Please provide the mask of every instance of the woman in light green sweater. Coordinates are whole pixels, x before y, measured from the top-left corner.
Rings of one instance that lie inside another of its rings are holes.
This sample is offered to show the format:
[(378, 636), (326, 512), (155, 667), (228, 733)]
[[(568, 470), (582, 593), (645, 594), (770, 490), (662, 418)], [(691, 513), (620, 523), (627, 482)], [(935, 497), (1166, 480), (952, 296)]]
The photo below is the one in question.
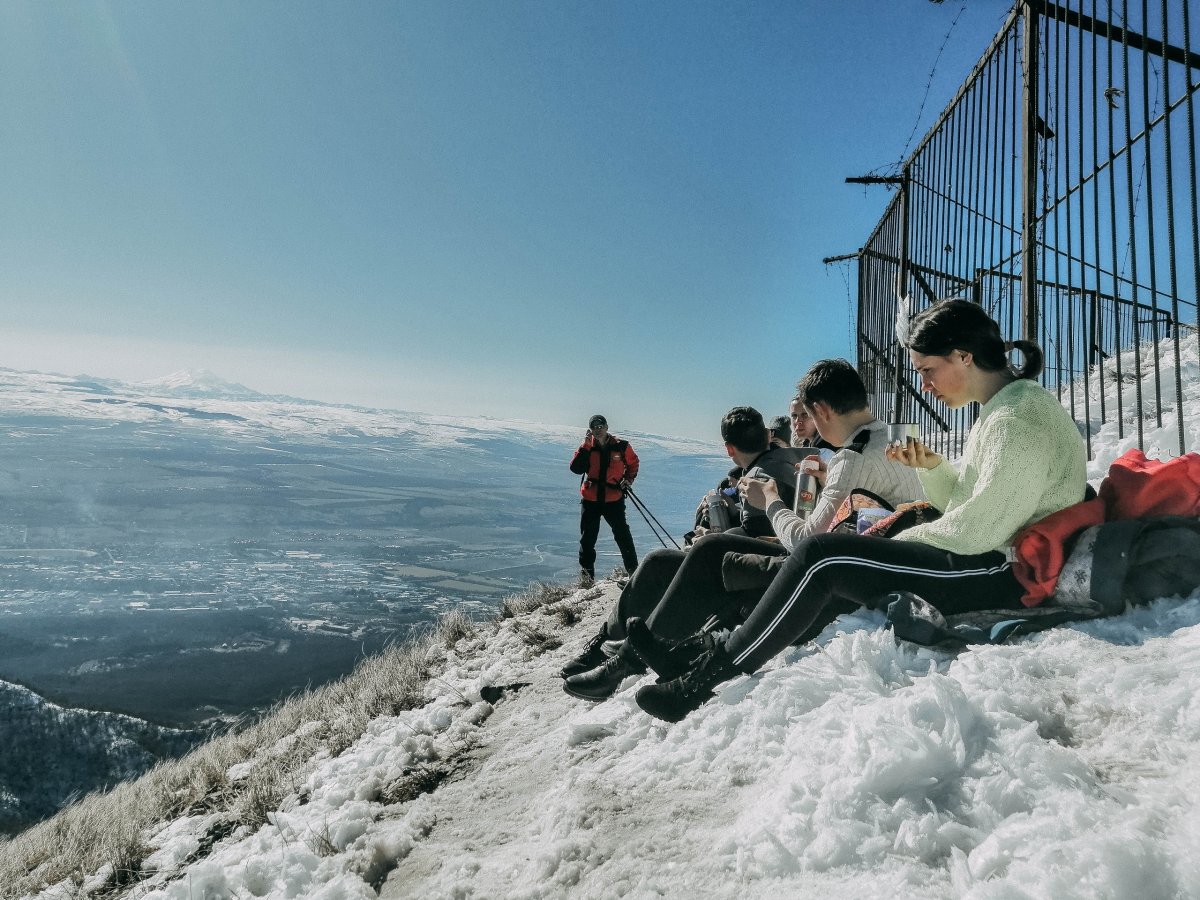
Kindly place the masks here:
[[(1019, 529), (1082, 499), (1086, 488), (1084, 443), (1072, 418), (1052, 394), (1033, 381), (1041, 370), (1042, 351), (1032, 342), (1004, 343), (998, 325), (977, 305), (960, 299), (938, 303), (914, 317), (904, 341), (924, 389), (954, 409), (975, 401), (982, 405), (957, 470), (917, 440), (888, 450), (892, 459), (917, 469), (928, 500), (943, 513), (938, 520), (914, 527), (893, 539), (823, 533), (800, 542), (746, 622), (722, 640), (717, 640), (681, 675), (639, 690), (636, 700), (649, 714), (672, 722), (682, 718), (707, 700), (716, 685), (739, 674), (753, 672), (794, 641), (829, 603), (841, 599), (867, 605), (893, 591), (911, 591), (947, 614), (975, 609), (1018, 608), (1023, 590), (1012, 573), (1006, 552)], [(1008, 352), (1015, 347), (1023, 353), (1026, 362), (1019, 371), (1009, 365)]]
[(1084, 442), (1074, 421), (1055, 396), (1030, 379), (1013, 377), (1006, 369), (994, 372), (982, 368), (969, 351), (954, 351), (947, 356), (911, 352), (926, 391), (931, 389), (953, 408), (974, 400), (982, 403), (977, 421), (971, 429), (958, 470), (916, 441), (903, 448), (889, 448), (889, 457), (916, 468), (928, 501), (944, 514), (935, 521), (914, 527), (897, 536), (898, 540), (919, 542), (965, 555), (1007, 550), (1018, 530), (1084, 498), (1086, 453)]

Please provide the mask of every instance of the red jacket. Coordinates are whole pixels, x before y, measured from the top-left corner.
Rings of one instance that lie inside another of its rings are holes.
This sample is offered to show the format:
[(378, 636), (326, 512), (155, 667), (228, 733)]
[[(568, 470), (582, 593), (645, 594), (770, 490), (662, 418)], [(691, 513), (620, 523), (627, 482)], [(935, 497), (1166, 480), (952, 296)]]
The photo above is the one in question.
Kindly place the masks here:
[(1020, 532), (1014, 542), (1013, 572), (1026, 591), (1021, 601), (1026, 607), (1038, 606), (1053, 593), (1073, 536), (1084, 529), (1108, 521), (1159, 516), (1200, 516), (1200, 454), (1192, 452), (1165, 462), (1146, 458), (1142, 451), (1134, 449), (1127, 452), (1113, 463), (1095, 498), (1070, 506), (1037, 522)]
[(584, 501), (616, 501), (624, 499), (625, 493), (620, 484), (622, 480), (632, 483), (638, 474), (639, 458), (629, 443), (611, 435), (604, 445), (597, 445), (590, 435), (576, 450), (570, 465), (570, 471), (583, 475), (580, 491)]

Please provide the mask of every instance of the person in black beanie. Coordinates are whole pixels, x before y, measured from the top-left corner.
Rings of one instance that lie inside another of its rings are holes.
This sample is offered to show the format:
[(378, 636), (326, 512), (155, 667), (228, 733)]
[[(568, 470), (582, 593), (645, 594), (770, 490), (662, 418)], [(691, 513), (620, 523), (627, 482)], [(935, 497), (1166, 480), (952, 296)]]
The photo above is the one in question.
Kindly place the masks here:
[(608, 523), (621, 554), (624, 568), (631, 575), (638, 565), (638, 558), (625, 513), (625, 495), (638, 474), (639, 458), (629, 443), (609, 433), (606, 418), (598, 414), (592, 416), (584, 440), (575, 452), (570, 465), (571, 471), (582, 476), (580, 489), (581, 497), (580, 546), (578, 558), (581, 579), (588, 583), (595, 579), (595, 546), (599, 533), (601, 518)]

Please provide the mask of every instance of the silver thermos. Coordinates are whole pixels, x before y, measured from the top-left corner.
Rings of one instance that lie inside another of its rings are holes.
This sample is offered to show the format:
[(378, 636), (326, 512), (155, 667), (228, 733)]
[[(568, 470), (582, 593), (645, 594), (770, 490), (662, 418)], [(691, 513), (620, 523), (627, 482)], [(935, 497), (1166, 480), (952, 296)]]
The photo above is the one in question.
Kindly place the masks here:
[(713, 489), (706, 496), (708, 511), (709, 530), (713, 532), (722, 532), (730, 528), (732, 523), (729, 508), (720, 492)]
[(797, 472), (794, 505), (794, 511), (800, 518), (807, 518), (814, 510), (820, 490), (820, 485), (816, 477), (815, 473), (819, 467), (820, 457), (816, 455), (805, 457)]

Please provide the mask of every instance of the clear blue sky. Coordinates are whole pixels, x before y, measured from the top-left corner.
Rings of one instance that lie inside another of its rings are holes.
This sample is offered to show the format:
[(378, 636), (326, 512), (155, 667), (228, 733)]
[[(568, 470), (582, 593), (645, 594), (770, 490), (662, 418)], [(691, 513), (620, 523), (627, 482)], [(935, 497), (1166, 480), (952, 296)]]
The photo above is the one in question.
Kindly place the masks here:
[[(603, 410), (613, 427), (709, 438), (726, 408), (744, 402), (782, 414), (796, 378), (819, 356), (850, 355), (847, 284), (821, 257), (858, 249), (889, 199), (885, 189), (848, 186), (842, 180), (898, 160), (915, 122), (935, 55), (963, 0), (823, 0), (819, 2), (513, 2), (334, 2), (9, 2), (0, 5), (0, 365), (137, 380), (198, 367), (267, 392), (447, 414), (483, 414), (570, 425)], [(1008, 11), (1004, 0), (969, 0), (937, 69), (918, 139), (973, 65)]]

